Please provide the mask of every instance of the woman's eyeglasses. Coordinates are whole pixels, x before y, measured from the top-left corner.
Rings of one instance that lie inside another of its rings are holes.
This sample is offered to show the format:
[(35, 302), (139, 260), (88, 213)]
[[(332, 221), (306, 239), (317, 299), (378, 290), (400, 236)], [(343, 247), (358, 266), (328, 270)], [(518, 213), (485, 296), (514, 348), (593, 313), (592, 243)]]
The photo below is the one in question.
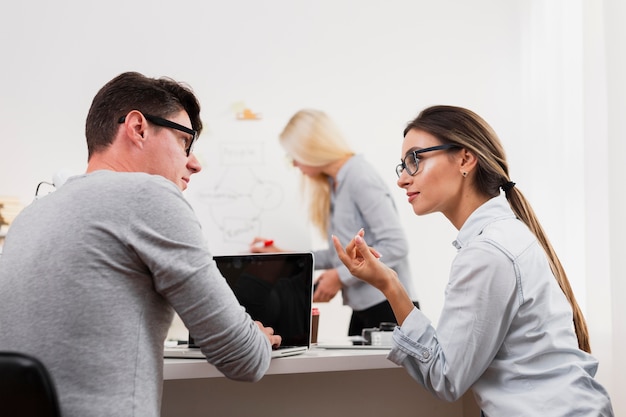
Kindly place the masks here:
[(396, 173), (398, 178), (402, 175), (402, 171), (405, 170), (410, 176), (414, 176), (417, 172), (419, 168), (419, 159), (418, 155), (426, 152), (456, 148), (460, 148), (460, 146), (456, 144), (444, 144), (442, 145), (435, 146), (417, 150), (410, 151), (401, 162), (401, 163), (396, 166)]

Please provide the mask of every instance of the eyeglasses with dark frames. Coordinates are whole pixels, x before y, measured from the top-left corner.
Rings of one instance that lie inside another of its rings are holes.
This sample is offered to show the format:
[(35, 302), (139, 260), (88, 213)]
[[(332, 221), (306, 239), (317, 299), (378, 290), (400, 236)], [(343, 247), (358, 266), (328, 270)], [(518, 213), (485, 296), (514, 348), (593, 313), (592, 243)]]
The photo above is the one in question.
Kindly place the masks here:
[(396, 173), (399, 179), (404, 169), (410, 176), (414, 176), (417, 172), (419, 168), (419, 159), (418, 155), (424, 153), (439, 150), (443, 150), (455, 148), (461, 148), (461, 146), (454, 144), (444, 144), (431, 147), (415, 150), (408, 152), (404, 159), (396, 167)]
[[(185, 138), (185, 151), (188, 158), (191, 153), (194, 145), (197, 138), (197, 131), (184, 126), (169, 120), (156, 116), (143, 113), (144, 117), (150, 122), (161, 127), (165, 127), (177, 130), (191, 135), (191, 139)], [(126, 116), (121, 116), (117, 123), (124, 123)]]

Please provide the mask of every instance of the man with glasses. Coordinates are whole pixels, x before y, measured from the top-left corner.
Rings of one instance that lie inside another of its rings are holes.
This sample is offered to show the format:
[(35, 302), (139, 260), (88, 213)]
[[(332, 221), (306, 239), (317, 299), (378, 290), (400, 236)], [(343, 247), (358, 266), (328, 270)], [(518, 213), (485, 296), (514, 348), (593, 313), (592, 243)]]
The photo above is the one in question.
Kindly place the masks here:
[(208, 360), (229, 378), (248, 381), (259, 380), (269, 367), (272, 345), (280, 344), (280, 336), (274, 335), (273, 330), (253, 321), (241, 307), (218, 270), (206, 246), (199, 222), (183, 195), (191, 176), (202, 169), (191, 149), (202, 129), (199, 102), (188, 87), (167, 78), (153, 79), (133, 72), (122, 74), (107, 83), (95, 96), (86, 121), (88, 160), (86, 174), (70, 177), (62, 188), (32, 203), (13, 221), (0, 260), (0, 350), (22, 351), (38, 357), (50, 371), (57, 387), (63, 416), (155, 416), (160, 414), (164, 342), (175, 311), (180, 316)]

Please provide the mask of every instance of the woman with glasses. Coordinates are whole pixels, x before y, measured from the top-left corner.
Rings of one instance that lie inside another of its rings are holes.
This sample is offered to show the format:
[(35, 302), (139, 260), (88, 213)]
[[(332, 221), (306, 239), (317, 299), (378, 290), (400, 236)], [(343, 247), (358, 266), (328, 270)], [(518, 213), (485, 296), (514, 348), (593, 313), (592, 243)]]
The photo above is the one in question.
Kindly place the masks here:
[(566, 416), (613, 416), (612, 406), (607, 392), (594, 378), (599, 363), (590, 354), (590, 343), (586, 324), (562, 265), (529, 204), (509, 175), (504, 150), (496, 134), (484, 120), (470, 110), (448, 106), (434, 106), (424, 110), (405, 128), (401, 162), (397, 168), (398, 186), (406, 190), (407, 200), (417, 215), (440, 212), (460, 231), (454, 244), (458, 251), (452, 265), (443, 308), (436, 329), (422, 312), (414, 308), (395, 272), (377, 260), (375, 243), (369, 248), (367, 234), (358, 233), (344, 249), (335, 237), (334, 244), (340, 258), (354, 275), (378, 288), (389, 300), (399, 324), (393, 335), (394, 345), (388, 359), (406, 368), (410, 375), (437, 397), (454, 402), (470, 388), (485, 416)]
[[(332, 247), (331, 234), (347, 240), (352, 237), (355, 229), (366, 228), (368, 239), (375, 243), (385, 262), (395, 272), (413, 300), (412, 280), (408, 259), (408, 243), (389, 189), (373, 167), (360, 155), (356, 155), (335, 123), (324, 112), (305, 108), (293, 115), (280, 135), (279, 140), (292, 162), (303, 173), (303, 185), (308, 194), (309, 214), (311, 222), (328, 242), (329, 249), (314, 251), (316, 269), (323, 270), (317, 281), (313, 301), (318, 302), (329, 302), (340, 290), (345, 304), (353, 309), (348, 335), (361, 335), (363, 328), (378, 327), (381, 322), (395, 322), (393, 311), (384, 296), (378, 290), (354, 277), (341, 262)], [(283, 250), (272, 244), (257, 244), (268, 240), (258, 237), (251, 243), (250, 250), (254, 252), (273, 252)]]

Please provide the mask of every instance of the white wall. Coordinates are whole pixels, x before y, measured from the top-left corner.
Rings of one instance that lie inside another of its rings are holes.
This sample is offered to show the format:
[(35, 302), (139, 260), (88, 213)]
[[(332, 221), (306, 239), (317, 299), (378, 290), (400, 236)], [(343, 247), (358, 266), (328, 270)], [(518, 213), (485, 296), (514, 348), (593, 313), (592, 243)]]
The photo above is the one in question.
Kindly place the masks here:
[[(626, 359), (623, 354), (626, 343), (626, 304), (623, 299), (626, 289), (626, 266), (624, 262), (624, 247), (623, 238), (626, 234), (626, 221), (624, 217), (626, 210), (626, 196), (623, 191), (626, 180), (626, 173), (624, 169), (624, 156), (626, 152), (626, 126), (623, 121), (626, 108), (626, 54), (624, 48), (626, 44), (626, 29), (623, 23), (626, 19), (626, 3), (621, 0), (606, 0), (602, 11), (606, 59), (606, 123), (608, 142), (608, 178), (601, 178), (592, 184), (597, 187), (599, 182), (605, 180), (609, 205), (609, 244), (607, 248), (610, 258), (609, 283), (603, 283), (604, 291), (598, 294), (595, 306), (603, 313), (610, 308), (610, 316), (606, 313), (596, 320), (603, 323), (601, 335), (606, 343), (602, 348), (612, 352), (611, 360), (602, 365), (611, 369), (608, 374), (616, 415), (626, 415), (626, 396), (617, 393), (623, 393), (623, 388), (626, 384)], [(590, 125), (588, 140), (591, 148), (596, 145), (597, 132)], [(610, 343), (610, 347), (605, 346)]]
[[(157, 3), (118, 1), (94, 4), (67, 0), (35, 8), (12, 4), (3, 26), (2, 49), (6, 54), (1, 83), (4, 98), (0, 112), (3, 143), (10, 145), (0, 165), (0, 194), (16, 195), (29, 203), (38, 181), (49, 180), (60, 167), (80, 172), (85, 166), (84, 120), (90, 101), (102, 84), (122, 71), (137, 70), (153, 76), (168, 75), (191, 84), (203, 102), (203, 117), (210, 132), (211, 120), (224, 117), (234, 102), (243, 101), (266, 116), (286, 119), (304, 105), (324, 109), (338, 121), (356, 148), (372, 161), (394, 191), (412, 242), (413, 264), (423, 307), (436, 321), (453, 250), (454, 229), (439, 215), (416, 218), (395, 183), (394, 167), (397, 163), (404, 125), (428, 104), (449, 103), (471, 107), (491, 121), (508, 145), (519, 140), (520, 111), (522, 104), (521, 1), (501, 2), (496, 0), (427, 2), (403, 1), (380, 2), (344, 1), (295, 2), (291, 1), (251, 2), (183, 1), (165, 8)], [(437, 256), (422, 255), (437, 247)], [(516, 179), (521, 185), (526, 182), (521, 174)]]
[[(394, 182), (403, 126), (425, 106), (442, 103), (467, 106), (485, 117), (498, 132), (508, 152), (512, 178), (531, 201), (569, 273), (579, 301), (588, 316), (601, 364), (599, 379), (615, 393), (626, 366), (614, 351), (624, 343), (624, 332), (610, 319), (624, 313), (618, 302), (610, 303), (611, 292), (625, 287), (614, 278), (624, 272), (619, 263), (620, 237), (625, 228), (618, 214), (625, 204), (608, 190), (623, 187), (621, 168), (623, 127), (617, 121), (624, 109), (624, 67), (618, 47), (623, 47), (624, 33), (618, 24), (626, 15), (620, 0), (473, 0), (390, 0), (247, 1), (183, 0), (176, 2), (125, 1), (91, 2), (63, 0), (52, 3), (39, 0), (34, 3), (12, 2), (4, 6), (0, 22), (0, 168), (0, 195), (17, 196), (26, 204), (31, 201), (37, 184), (62, 168), (81, 173), (85, 166), (84, 121), (92, 97), (106, 81), (123, 71), (135, 70), (151, 76), (165, 75), (190, 83), (203, 103), (202, 115), (209, 133), (212, 121), (229, 114), (232, 104), (241, 101), (268, 116), (285, 119), (301, 107), (319, 107), (335, 117), (357, 150), (365, 154), (393, 188), (411, 243), (412, 264), (423, 310), (436, 322), (442, 302), (456, 231), (438, 214), (417, 219)], [(322, 312), (320, 336), (342, 334), (349, 313), (335, 301)], [(604, 277), (600, 286), (589, 277), (595, 273)], [(604, 130), (594, 132), (592, 127), (604, 123)]]

